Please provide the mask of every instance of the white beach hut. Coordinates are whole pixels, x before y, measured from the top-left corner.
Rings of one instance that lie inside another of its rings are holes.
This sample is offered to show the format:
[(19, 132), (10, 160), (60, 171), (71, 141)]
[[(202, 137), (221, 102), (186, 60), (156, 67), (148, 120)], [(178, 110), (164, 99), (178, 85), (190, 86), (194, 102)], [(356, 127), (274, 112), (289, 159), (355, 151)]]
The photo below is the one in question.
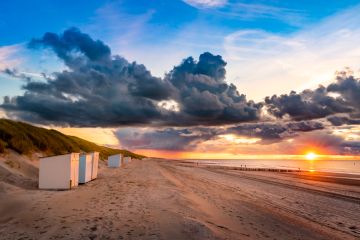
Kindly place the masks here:
[(124, 163), (127, 164), (131, 162), (131, 157), (124, 157)]
[(98, 170), (99, 153), (100, 152), (93, 152), (89, 154), (92, 156), (92, 167), (91, 180), (95, 179), (97, 178)]
[(78, 186), (79, 175), (79, 153), (72, 153), (70, 154), (40, 158), (39, 171), (39, 189), (70, 189), (74, 187)]
[(92, 171), (92, 155), (90, 154), (81, 154), (79, 160), (79, 183), (86, 183), (90, 181), (91, 181)]
[(116, 154), (118, 155), (113, 155), (108, 157), (108, 167), (115, 168), (121, 167), (122, 163), (122, 158), (123, 158), (122, 154)]

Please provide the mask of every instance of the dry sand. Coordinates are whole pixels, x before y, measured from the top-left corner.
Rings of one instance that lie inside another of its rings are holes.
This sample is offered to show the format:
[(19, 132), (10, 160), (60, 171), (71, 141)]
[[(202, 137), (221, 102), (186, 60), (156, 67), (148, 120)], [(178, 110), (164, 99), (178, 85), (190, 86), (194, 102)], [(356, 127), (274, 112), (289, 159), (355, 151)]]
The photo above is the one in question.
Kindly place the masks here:
[(32, 188), (31, 176), (26, 184), (21, 184), (13, 177), (12, 183), (0, 178), (0, 239), (312, 239), (360, 239), (360, 186), (345, 185), (301, 177), (288, 173), (245, 172), (192, 166), (174, 161), (149, 160), (143, 161), (135, 160), (124, 168), (118, 169), (109, 169), (102, 163), (98, 179), (70, 191), (45, 191)]

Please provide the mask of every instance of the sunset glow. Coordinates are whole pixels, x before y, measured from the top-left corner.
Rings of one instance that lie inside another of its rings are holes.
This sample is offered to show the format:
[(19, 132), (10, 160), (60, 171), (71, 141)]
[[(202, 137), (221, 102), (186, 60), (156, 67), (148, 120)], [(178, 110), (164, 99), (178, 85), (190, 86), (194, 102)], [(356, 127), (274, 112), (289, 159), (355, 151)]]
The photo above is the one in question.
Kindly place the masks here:
[(220, 135), (219, 137), (224, 139), (232, 143), (243, 144), (252, 144), (260, 141), (262, 139), (258, 138), (252, 138), (237, 136), (233, 134), (227, 134), (225, 135)]
[(316, 159), (317, 157), (317, 155), (315, 153), (311, 152), (310, 152), (306, 154), (306, 159), (311, 161)]
[[(139, 149), (134, 151), (137, 153), (148, 156), (155, 157), (173, 159), (240, 159), (238, 160), (244, 159), (248, 159), (246, 160), (252, 159), (257, 160), (261, 159), (274, 160), (308, 160), (309, 162), (313, 161), (307, 159), (307, 155), (297, 154), (299, 155), (293, 154), (294, 155), (288, 154), (235, 154), (223, 152), (191, 152), (185, 151), (181, 152), (177, 151), (152, 150), (145, 149)], [(360, 156), (348, 155), (347, 156), (341, 155), (315, 155), (315, 158), (312, 160), (345, 160), (343, 161), (350, 160), (360, 160)]]
[(71, 128), (67, 127), (69, 128), (55, 128), (55, 130), (59, 131), (64, 134), (75, 136), (82, 138), (100, 145), (113, 146), (119, 146), (119, 141), (113, 133), (114, 129), (102, 128)]

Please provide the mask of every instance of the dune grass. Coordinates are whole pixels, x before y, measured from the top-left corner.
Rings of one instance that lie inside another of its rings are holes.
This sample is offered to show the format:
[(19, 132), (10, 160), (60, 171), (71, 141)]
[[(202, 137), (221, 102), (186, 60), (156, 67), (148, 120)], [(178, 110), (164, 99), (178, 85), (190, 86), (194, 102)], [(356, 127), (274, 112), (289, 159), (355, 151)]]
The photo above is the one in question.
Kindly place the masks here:
[(40, 152), (46, 155), (53, 155), (64, 154), (72, 152), (89, 152), (96, 151), (100, 152), (100, 158), (105, 159), (110, 155), (121, 153), (126, 156), (130, 156), (136, 158), (140, 158), (145, 157), (126, 150), (114, 149), (102, 146), (96, 144), (74, 136), (69, 136), (61, 133), (55, 130), (51, 130), (34, 126), (26, 123), (14, 121), (6, 119), (0, 119), (0, 153), (4, 152), (8, 149), (11, 149), (21, 154), (30, 154)]

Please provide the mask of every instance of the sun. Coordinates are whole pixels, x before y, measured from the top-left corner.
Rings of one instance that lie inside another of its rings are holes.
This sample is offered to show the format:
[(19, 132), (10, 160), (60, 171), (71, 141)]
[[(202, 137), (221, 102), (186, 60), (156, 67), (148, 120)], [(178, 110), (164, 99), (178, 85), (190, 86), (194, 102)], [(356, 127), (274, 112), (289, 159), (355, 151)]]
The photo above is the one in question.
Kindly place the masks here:
[(310, 152), (306, 154), (305, 157), (307, 160), (315, 160), (317, 156), (314, 152)]

